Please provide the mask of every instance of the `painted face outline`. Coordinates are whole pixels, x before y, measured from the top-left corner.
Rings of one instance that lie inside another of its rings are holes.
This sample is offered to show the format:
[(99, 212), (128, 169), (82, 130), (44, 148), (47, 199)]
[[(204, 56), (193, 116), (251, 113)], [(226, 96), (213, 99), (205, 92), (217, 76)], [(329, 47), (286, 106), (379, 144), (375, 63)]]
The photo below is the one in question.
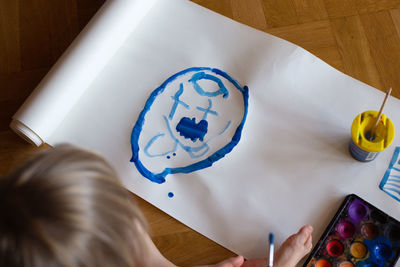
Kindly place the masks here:
[[(226, 73), (216, 68), (202, 67), (192, 67), (179, 72), (170, 77), (151, 93), (145, 103), (144, 107), (140, 113), (133, 128), (131, 136), (131, 140), (132, 158), (129, 160), (134, 163), (137, 169), (143, 176), (156, 183), (160, 184), (165, 182), (165, 178), (168, 174), (181, 173), (188, 173), (209, 167), (215, 162), (224, 157), (228, 153), (239, 143), (243, 127), (247, 116), (248, 108), (248, 99), (249, 95), (247, 86), (241, 87), (237, 81), (236, 81)], [(209, 71), (223, 77), (229, 81), (238, 91), (242, 93), (243, 99), (243, 106), (244, 110), (242, 119), (235, 131), (230, 142), (203, 160), (193, 163), (183, 167), (170, 168), (166, 168), (160, 173), (155, 174), (146, 168), (139, 159), (139, 139), (145, 119), (146, 114), (150, 109), (156, 98), (161, 94), (162, 94), (168, 85), (177, 78), (189, 72), (199, 72), (201, 71)]]

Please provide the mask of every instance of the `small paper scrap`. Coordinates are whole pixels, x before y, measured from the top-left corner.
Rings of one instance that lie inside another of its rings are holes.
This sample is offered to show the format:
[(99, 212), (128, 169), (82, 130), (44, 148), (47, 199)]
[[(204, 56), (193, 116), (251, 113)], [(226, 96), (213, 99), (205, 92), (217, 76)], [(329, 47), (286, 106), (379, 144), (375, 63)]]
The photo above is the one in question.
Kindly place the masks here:
[(400, 147), (396, 147), (391, 161), (379, 186), (379, 188), (388, 194), (395, 199), (400, 202), (400, 161), (399, 157), (400, 153)]

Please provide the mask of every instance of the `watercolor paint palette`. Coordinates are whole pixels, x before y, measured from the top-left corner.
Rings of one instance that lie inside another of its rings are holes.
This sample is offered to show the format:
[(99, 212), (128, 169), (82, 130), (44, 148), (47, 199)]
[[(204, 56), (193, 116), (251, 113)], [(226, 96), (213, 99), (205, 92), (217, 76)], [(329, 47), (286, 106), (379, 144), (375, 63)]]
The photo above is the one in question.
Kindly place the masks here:
[(400, 222), (391, 217), (369, 203), (357, 196), (353, 194), (347, 196), (303, 266), (310, 267), (381, 267), (395, 266), (400, 254)]

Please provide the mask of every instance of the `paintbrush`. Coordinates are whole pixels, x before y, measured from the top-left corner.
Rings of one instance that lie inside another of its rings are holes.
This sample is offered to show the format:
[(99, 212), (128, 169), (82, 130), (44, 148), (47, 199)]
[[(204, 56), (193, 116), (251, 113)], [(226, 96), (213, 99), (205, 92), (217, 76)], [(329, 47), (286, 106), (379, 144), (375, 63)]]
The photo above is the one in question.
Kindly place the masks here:
[(270, 233), (269, 236), (269, 267), (273, 267), (274, 248), (274, 237), (273, 233)]
[(389, 97), (392, 90), (392, 88), (389, 88), (387, 92), (383, 102), (381, 106), (377, 117), (373, 127), (372, 127), (370, 132), (369, 141), (372, 141), (374, 139), (374, 135), (377, 127), (380, 121), (380, 120), (382, 113), (384, 107), (388, 98)]

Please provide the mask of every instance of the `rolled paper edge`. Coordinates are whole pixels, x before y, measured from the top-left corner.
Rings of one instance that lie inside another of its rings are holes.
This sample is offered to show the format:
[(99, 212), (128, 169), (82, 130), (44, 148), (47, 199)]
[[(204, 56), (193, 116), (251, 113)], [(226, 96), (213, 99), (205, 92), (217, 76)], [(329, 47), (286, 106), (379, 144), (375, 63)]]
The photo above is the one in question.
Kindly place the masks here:
[(44, 143), (44, 141), (31, 129), (20, 121), (16, 119), (13, 118), (10, 124), (10, 128), (21, 137), (26, 141), (38, 147)]

